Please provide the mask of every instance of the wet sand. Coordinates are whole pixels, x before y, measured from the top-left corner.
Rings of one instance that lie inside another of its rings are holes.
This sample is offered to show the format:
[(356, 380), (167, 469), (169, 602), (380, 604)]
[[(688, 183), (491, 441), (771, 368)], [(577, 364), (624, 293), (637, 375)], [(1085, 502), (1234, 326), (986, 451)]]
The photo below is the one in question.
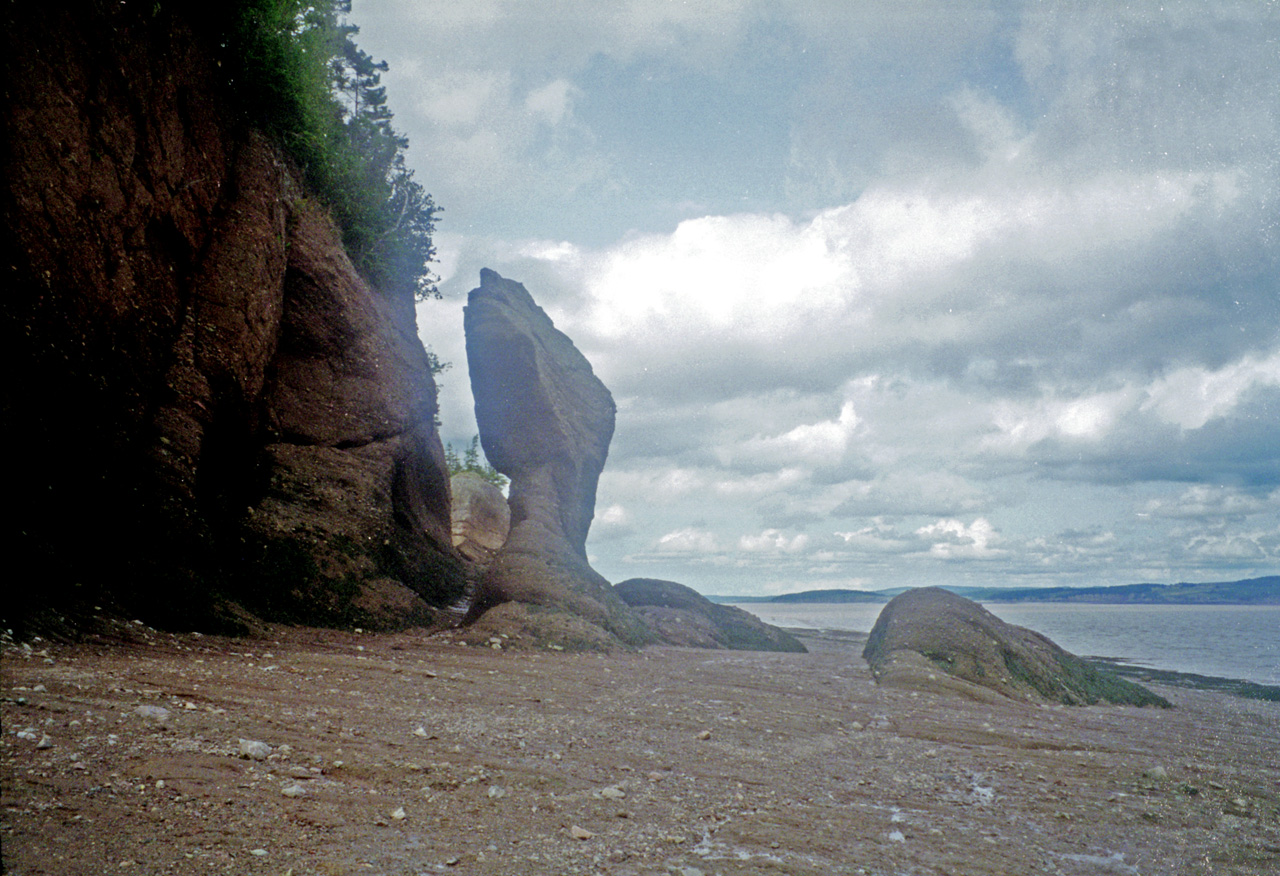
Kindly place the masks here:
[[(961, 699), (877, 688), (861, 658), (862, 636), (809, 634), (810, 655), (655, 648), (624, 655), (569, 654), (459, 646), (449, 635), (348, 633), (283, 628), (256, 639), (174, 636), (136, 626), (129, 637), (76, 645), (3, 644), (0, 840), (7, 874), (203, 873), (272, 874), (896, 874), (1266, 874), (1280, 872), (1280, 704), (1156, 684), (1175, 709), (974, 704)], [(241, 756), (241, 739), (266, 743), (265, 759)]]

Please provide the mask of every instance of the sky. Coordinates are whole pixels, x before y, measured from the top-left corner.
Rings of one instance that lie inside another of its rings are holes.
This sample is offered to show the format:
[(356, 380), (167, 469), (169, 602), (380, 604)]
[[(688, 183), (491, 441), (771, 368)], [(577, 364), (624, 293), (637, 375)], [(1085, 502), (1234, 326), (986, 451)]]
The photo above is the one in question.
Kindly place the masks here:
[(590, 361), (618, 403), (617, 427), (601, 482), (587, 553), (605, 578), (659, 577), (711, 594), (766, 595), (812, 589), (953, 585), (1028, 587), (1229, 580), (1280, 572), (1280, 2), (1087, 2), (655, 0), (354, 0), (358, 45), (391, 65), (383, 80), (416, 177), (443, 208), (436, 237), (443, 299), (418, 306), (421, 339), (453, 367), (440, 376), (442, 437), (460, 448), (476, 433), (462, 334), (462, 307), (483, 266), (522, 283)]

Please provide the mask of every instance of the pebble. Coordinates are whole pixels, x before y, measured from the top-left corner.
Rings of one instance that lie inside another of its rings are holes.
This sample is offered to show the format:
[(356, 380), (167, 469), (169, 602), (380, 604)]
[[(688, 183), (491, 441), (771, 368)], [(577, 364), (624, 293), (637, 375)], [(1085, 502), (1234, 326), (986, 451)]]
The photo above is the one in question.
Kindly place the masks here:
[(495, 785), (489, 787), (487, 793), (489, 798), (494, 799), (499, 799), (505, 797), (507, 792), (504, 788)]
[(250, 854), (257, 857), (265, 857), (268, 853), (266, 849), (260, 848), (250, 850)]
[(51, 749), (54, 745), (52, 738), (48, 734), (44, 734), (35, 747), (39, 750)]
[(626, 793), (616, 786), (610, 786), (604, 788), (599, 792), (600, 796), (612, 800), (622, 799), (626, 797)]
[(304, 796), (306, 792), (304, 788), (300, 785), (295, 783), (287, 786), (281, 789), (281, 794), (286, 797), (293, 798)]
[(242, 758), (257, 760), (265, 760), (271, 752), (271, 748), (267, 743), (255, 740), (239, 738), (239, 753)]
[(1248, 800), (1242, 797), (1234, 797), (1225, 804), (1223, 808), (1224, 814), (1238, 817), (1249, 818), (1253, 816), (1252, 806)]
[(397, 820), (404, 820), (407, 816), (407, 814), (403, 807), (399, 807), (389, 814), (391, 818)]
[(150, 705), (140, 705), (133, 711), (138, 715), (144, 718), (162, 722), (168, 720), (170, 713), (168, 709), (162, 707)]
[(586, 840), (595, 836), (594, 833), (577, 825), (573, 825), (569, 830), (569, 834), (572, 838), (580, 840)]
[(710, 730), (703, 730), (697, 735), (697, 739), (705, 741), (710, 739), (712, 735)]

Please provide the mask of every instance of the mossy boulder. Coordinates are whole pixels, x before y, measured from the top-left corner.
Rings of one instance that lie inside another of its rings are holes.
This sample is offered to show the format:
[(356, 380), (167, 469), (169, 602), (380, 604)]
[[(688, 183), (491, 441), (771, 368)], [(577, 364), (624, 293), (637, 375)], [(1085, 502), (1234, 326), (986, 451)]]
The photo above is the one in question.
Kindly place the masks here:
[(872, 630), (863, 654), (880, 685), (910, 689), (955, 693), (986, 702), (1000, 697), (1078, 705), (1105, 703), (1169, 707), (1169, 702), (1139, 685), (1123, 679), (1065, 651), (1042, 634), (1004, 622), (977, 603), (939, 588), (920, 588), (898, 595), (885, 606)]

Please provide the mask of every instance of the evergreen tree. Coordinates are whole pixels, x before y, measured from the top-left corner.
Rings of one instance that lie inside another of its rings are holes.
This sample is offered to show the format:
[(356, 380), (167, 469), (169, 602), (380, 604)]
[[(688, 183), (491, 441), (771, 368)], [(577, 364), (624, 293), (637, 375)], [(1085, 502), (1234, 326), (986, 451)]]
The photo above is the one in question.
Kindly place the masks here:
[(485, 480), (501, 488), (507, 485), (508, 479), (490, 465), (486, 460), (482, 460), (478, 435), (474, 436), (461, 458), (450, 443), (446, 445), (445, 450), (446, 462), (450, 475), (468, 472), (477, 474)]
[(389, 65), (376, 61), (353, 42), (359, 28), (344, 20), (351, 8), (351, 0), (238, 0), (229, 39), (239, 73), (236, 84), (246, 108), (288, 148), (314, 189), (332, 210), (357, 268), (377, 286), (392, 294), (411, 294), (419, 300), (440, 296), (429, 267), (436, 254), (432, 240), (439, 209), (404, 162), (409, 140), (395, 131), (380, 77)]

